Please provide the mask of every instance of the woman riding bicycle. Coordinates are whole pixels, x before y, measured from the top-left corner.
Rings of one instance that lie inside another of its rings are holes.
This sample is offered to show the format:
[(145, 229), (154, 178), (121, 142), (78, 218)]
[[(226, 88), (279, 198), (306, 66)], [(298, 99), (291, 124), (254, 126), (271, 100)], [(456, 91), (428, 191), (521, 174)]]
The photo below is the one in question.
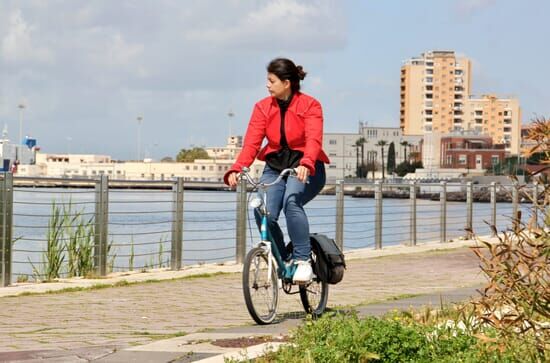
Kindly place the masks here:
[[(293, 259), (297, 266), (293, 278), (294, 282), (306, 282), (312, 279), (312, 269), (309, 261), (311, 249), (309, 233), (309, 224), (303, 206), (315, 197), (325, 185), (326, 178), (324, 163), (329, 163), (329, 159), (322, 149), (323, 119), (321, 104), (312, 97), (300, 92), (300, 82), (306, 75), (301, 66), (296, 66), (290, 59), (278, 58), (271, 61), (267, 67), (267, 88), (271, 96), (263, 99), (256, 103), (246, 133), (242, 150), (235, 163), (224, 176), (225, 183), (232, 187), (237, 186), (237, 174), (245, 167), (249, 167), (256, 158), (267, 162), (259, 182), (269, 183), (275, 180), (283, 169), (295, 167), (296, 177), (285, 178), (267, 190), (268, 225), (274, 240), (281, 251), (286, 251), (283, 234), (278, 224), (279, 212), (284, 211), (289, 236), (293, 244), (292, 256), (280, 256), (285, 260)], [(255, 215), (259, 227), (261, 223), (257, 209)], [(268, 143), (260, 150), (263, 141), (266, 136)]]

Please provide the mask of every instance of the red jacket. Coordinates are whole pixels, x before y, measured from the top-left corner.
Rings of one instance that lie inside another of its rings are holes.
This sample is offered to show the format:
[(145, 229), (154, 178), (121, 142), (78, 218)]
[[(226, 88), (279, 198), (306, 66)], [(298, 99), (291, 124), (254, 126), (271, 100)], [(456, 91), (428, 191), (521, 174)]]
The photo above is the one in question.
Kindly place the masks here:
[[(304, 152), (300, 164), (308, 168), (311, 176), (315, 174), (315, 162), (319, 160), (329, 164), (329, 159), (322, 149), (323, 125), (323, 118), (321, 104), (311, 96), (298, 92), (293, 97), (285, 115), (285, 129), (287, 142), (290, 149)], [(267, 154), (280, 150), (280, 128), (281, 124), (280, 109), (275, 98), (270, 96), (255, 104), (245, 137), (243, 148), (236, 161), (225, 175), (224, 180), (227, 185), (229, 173), (240, 172), (243, 167), (248, 167), (252, 164), (256, 157), (260, 160), (264, 160)], [(266, 136), (268, 143), (260, 150), (263, 141)]]

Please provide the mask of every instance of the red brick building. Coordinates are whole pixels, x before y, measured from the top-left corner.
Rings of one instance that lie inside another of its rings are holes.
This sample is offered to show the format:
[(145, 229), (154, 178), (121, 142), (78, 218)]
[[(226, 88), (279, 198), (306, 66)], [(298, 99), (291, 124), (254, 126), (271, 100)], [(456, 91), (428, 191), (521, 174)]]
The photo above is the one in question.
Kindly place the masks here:
[(465, 135), (463, 136), (449, 136), (441, 138), (440, 159), (441, 168), (478, 169), (476, 170), (486, 169), (490, 169), (496, 164), (504, 160), (506, 153), (504, 144), (493, 144), (491, 136), (473, 136)]

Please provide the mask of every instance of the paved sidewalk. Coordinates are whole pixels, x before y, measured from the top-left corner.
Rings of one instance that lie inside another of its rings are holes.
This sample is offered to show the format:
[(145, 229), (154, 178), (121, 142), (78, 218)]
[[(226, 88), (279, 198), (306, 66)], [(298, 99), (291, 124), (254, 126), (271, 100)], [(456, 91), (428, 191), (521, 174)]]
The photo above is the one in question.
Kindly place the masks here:
[[(230, 273), (218, 276), (164, 281), (93, 290), (0, 298), (0, 361), (20, 361), (32, 362), (32, 358), (49, 357), (50, 361), (128, 361), (132, 360), (144, 362), (148, 359), (143, 348), (128, 349), (162, 341), (167, 342), (176, 338), (185, 341), (193, 333), (205, 332), (204, 339), (214, 339), (211, 331), (234, 327), (240, 336), (256, 329), (246, 310), (242, 296), (240, 273)], [(477, 286), (484, 282), (476, 257), (467, 247), (451, 249), (462, 244), (437, 245), (441, 250), (412, 253), (426, 248), (417, 247), (393, 250), (396, 254), (374, 258), (361, 258), (374, 254), (368, 251), (355, 253), (356, 259), (350, 259), (343, 283), (330, 287), (329, 307), (365, 305), (375, 301), (421, 294), (439, 303), (439, 293), (454, 292), (458, 288)], [(271, 334), (285, 333), (289, 327), (301, 322), (303, 311), (297, 295), (289, 296), (282, 294), (280, 305), (280, 323), (267, 327), (265, 331)], [(190, 361), (216, 354), (195, 346), (193, 351), (201, 354), (188, 355), (189, 350), (169, 351), (157, 351), (151, 361)], [(366, 306), (366, 313), (378, 306), (383, 311), (400, 304), (394, 301), (388, 304)], [(388, 254), (387, 250), (378, 254)], [(466, 296), (474, 292), (470, 289)]]

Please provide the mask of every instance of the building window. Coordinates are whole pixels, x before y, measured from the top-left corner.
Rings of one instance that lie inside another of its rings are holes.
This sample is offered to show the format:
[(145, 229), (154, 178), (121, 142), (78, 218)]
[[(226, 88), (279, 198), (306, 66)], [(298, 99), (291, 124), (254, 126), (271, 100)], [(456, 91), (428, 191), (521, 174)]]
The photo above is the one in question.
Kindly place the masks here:
[(493, 165), (493, 166), (499, 163), (500, 159), (498, 155), (492, 155), (491, 158), (491, 165)]
[(329, 142), (330, 145), (335, 145), (337, 144), (337, 140), (333, 139), (330, 139)]
[(467, 156), (464, 154), (460, 154), (459, 157), (459, 164), (466, 164), (467, 162)]
[(335, 169), (338, 167), (335, 165), (329, 165), (329, 169)]

